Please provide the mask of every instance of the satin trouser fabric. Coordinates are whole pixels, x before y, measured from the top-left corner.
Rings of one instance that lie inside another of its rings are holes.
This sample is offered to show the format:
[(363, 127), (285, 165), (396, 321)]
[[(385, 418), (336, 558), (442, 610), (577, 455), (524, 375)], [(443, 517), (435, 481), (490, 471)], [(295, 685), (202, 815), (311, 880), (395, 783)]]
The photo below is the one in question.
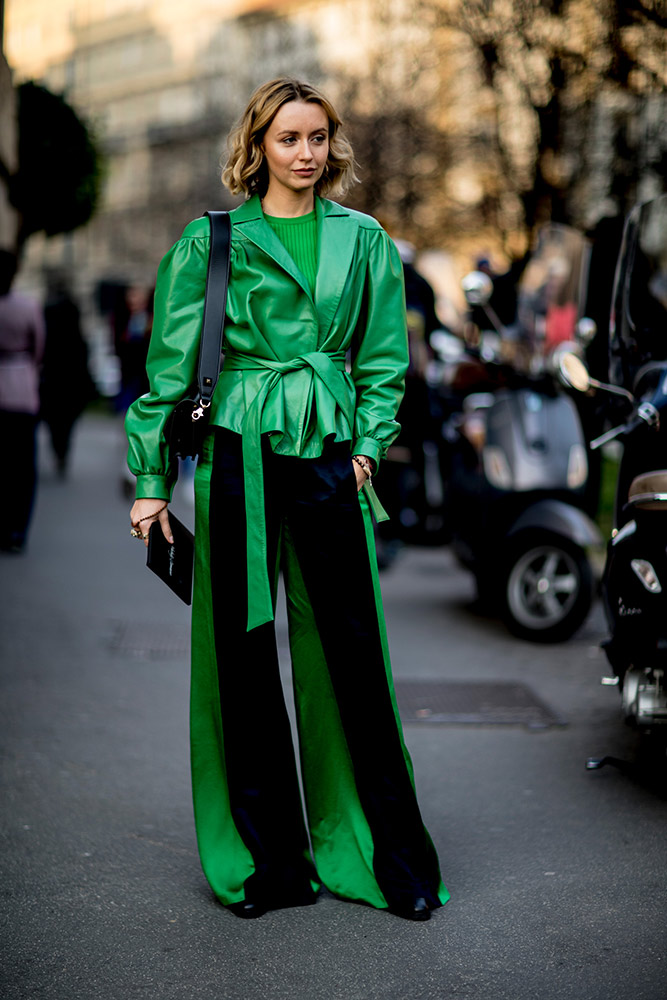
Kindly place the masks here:
[(421, 819), (415, 795), (411, 763), (402, 736), (393, 691), (372, 546), (372, 528), (364, 499), (358, 496), (348, 443), (327, 445), (321, 459), (306, 459), (275, 455), (264, 441), (263, 454), (269, 574), (275, 592), (279, 567), (284, 573), (307, 830), (305, 825), (291, 733), (281, 687), (273, 622), (246, 632), (246, 540), (241, 437), (220, 428), (210, 434), (196, 475), (197, 553), (193, 615), (193, 657), (191, 721), (193, 790), (199, 850), (204, 870), (216, 895), (224, 903), (255, 899), (272, 908), (310, 903), (320, 882), (337, 895), (379, 907), (398, 906), (422, 895), (434, 908), (447, 900), (435, 851)]

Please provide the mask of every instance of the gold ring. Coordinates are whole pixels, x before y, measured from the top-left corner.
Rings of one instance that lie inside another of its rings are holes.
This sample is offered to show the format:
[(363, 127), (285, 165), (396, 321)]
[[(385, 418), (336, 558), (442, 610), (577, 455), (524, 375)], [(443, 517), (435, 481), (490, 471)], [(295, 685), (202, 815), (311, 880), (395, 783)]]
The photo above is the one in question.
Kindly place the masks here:
[(146, 534), (142, 534), (141, 537), (144, 541), (145, 540), (149, 538), (149, 534), (147, 532)]
[(130, 532), (130, 537), (140, 539), (144, 537), (143, 536), (140, 530), (136, 528), (133, 527)]

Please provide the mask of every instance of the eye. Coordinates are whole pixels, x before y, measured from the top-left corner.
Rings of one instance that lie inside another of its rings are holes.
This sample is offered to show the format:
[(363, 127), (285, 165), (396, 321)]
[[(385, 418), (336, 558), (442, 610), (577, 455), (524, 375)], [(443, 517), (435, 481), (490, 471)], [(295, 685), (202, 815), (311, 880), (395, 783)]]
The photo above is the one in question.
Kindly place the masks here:
[(295, 137), (293, 136), (287, 136), (282, 140), (284, 144), (291, 144), (295, 141)]
[(326, 140), (326, 136), (325, 134), (321, 134), (313, 137), (313, 142), (320, 144), (323, 144)]

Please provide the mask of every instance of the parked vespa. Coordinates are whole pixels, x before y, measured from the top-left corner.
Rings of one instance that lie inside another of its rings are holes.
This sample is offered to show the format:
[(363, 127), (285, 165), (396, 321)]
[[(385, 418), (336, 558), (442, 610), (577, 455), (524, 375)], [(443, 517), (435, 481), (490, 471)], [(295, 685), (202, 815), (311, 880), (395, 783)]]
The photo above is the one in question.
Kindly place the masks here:
[[(580, 359), (565, 353), (560, 361), (563, 379), (578, 391), (607, 391), (610, 401), (623, 398), (627, 418), (619, 425), (590, 443), (594, 449), (615, 438), (624, 443), (617, 484), (614, 521), (602, 582), (603, 603), (611, 637), (602, 643), (613, 673), (601, 682), (619, 687), (625, 720), (644, 731), (667, 725), (667, 471), (665, 463), (667, 436), (667, 195), (635, 208), (627, 220), (616, 276), (610, 340), (610, 374), (616, 384), (605, 384), (591, 378)], [(596, 767), (613, 759), (591, 760), (588, 767)]]
[[(534, 271), (541, 266), (547, 281), (552, 276), (543, 254), (555, 259), (554, 249), (547, 241), (524, 275), (524, 297), (519, 296), (521, 323), (512, 337), (490, 316), (491, 335), (481, 331), (477, 347), (472, 351), (477, 368), (475, 390), (463, 399), (462, 413), (455, 416), (445, 426), (445, 437), (450, 447), (445, 492), (445, 507), (454, 550), (460, 562), (475, 574), (480, 599), (500, 612), (510, 630), (517, 636), (539, 642), (555, 642), (567, 639), (580, 627), (590, 610), (595, 580), (588, 552), (603, 543), (598, 529), (582, 509), (587, 475), (587, 453), (577, 409), (548, 365), (552, 350), (545, 350), (547, 325), (539, 319), (547, 314), (549, 303)], [(464, 279), (464, 289), (469, 305), (484, 309), (492, 286), (487, 275), (475, 273)], [(568, 312), (567, 340), (575, 340), (579, 305), (576, 290), (572, 291), (575, 313)], [(486, 371), (486, 387), (480, 370)]]

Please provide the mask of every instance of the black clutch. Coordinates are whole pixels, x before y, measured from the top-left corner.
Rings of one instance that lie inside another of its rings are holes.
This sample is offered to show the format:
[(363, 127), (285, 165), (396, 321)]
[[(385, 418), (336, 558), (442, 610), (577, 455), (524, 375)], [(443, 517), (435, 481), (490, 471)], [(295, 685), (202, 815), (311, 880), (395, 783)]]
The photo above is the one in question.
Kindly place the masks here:
[(174, 542), (170, 544), (164, 536), (159, 522), (154, 522), (149, 531), (147, 555), (147, 566), (174, 591), (177, 596), (189, 606), (192, 601), (192, 593), (194, 558), (194, 535), (170, 511), (169, 521)]

